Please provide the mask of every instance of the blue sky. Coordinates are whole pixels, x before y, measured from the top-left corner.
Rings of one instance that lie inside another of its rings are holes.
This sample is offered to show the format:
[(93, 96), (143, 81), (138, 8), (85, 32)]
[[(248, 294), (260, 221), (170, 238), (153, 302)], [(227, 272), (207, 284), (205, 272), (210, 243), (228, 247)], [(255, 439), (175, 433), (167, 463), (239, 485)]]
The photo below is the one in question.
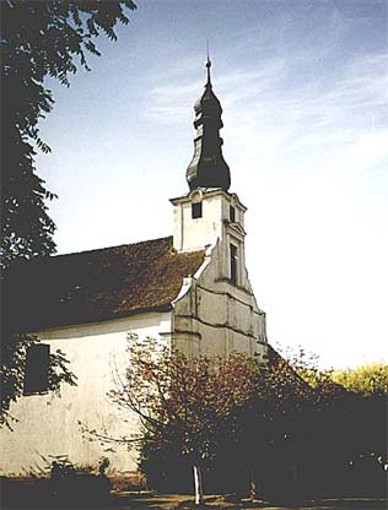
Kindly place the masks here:
[(387, 2), (374, 0), (310, 1), (140, 0), (129, 27), (120, 27), (118, 42), (99, 41), (103, 57), (88, 59), (92, 71), (75, 74), (69, 89), (48, 81), (57, 101), (53, 111), (41, 124), (43, 138), (52, 146), (52, 154), (38, 156), (38, 171), (46, 180), (49, 189), (60, 195), (49, 210), (58, 227), (56, 237), (59, 254), (161, 237), (172, 233), (172, 210), (168, 199), (188, 192), (184, 174), (193, 152), (193, 104), (202, 92), (205, 80), (206, 39), (210, 41), (214, 89), (223, 106), (224, 156), (231, 169), (232, 187), (248, 209), (246, 216), (247, 269), (260, 306), (267, 312), (269, 340), (275, 345), (303, 347), (320, 355), (323, 366), (352, 366), (376, 360), (388, 361), (388, 267), (387, 77)]

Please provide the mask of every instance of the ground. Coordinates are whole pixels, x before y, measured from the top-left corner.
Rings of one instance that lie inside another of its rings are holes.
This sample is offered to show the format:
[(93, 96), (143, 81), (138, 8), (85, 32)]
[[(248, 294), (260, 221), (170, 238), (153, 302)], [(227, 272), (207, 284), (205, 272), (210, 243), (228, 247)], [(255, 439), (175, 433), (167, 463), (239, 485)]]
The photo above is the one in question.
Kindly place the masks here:
[(204, 499), (204, 505), (195, 508), (193, 494), (158, 494), (147, 491), (133, 491), (114, 490), (109, 494), (109, 481), (107, 486), (101, 483), (102, 477), (78, 477), (69, 485), (63, 486), (61, 492), (58, 485), (53, 486), (49, 479), (45, 480), (32, 480), (20, 482), (1, 479), (0, 488), (0, 510), (87, 510), (130, 510), (134, 509), (145, 510), (200, 510), (388, 510), (387, 499), (370, 498), (339, 498), (305, 501), (292, 504), (278, 501), (251, 500), (247, 498), (242, 498), (234, 494), (226, 495), (207, 495)]
[[(367, 498), (349, 499), (328, 499), (317, 501), (311, 501), (292, 505), (282, 504), (271, 504), (268, 502), (260, 500), (251, 501), (247, 499), (239, 499), (233, 496), (224, 496), (215, 495), (211, 496), (206, 496), (204, 504), (201, 508), (208, 510), (237, 510), (241, 509), (254, 510), (384, 510), (388, 509), (387, 500)], [(193, 496), (189, 495), (157, 495), (126, 493), (124, 492), (116, 495), (114, 509), (117, 510), (137, 509), (164, 510), (178, 510), (194, 509)]]

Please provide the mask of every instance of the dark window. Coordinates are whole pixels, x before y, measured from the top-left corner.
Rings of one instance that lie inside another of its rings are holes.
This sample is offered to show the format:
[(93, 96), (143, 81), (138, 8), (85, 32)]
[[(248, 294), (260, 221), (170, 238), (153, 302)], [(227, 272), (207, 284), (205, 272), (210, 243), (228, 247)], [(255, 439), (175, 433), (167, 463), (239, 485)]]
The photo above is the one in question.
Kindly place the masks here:
[(236, 246), (232, 244), (230, 246), (230, 276), (232, 283), (237, 284), (238, 266), (238, 250)]
[(235, 222), (236, 220), (236, 212), (235, 207), (231, 206), (230, 207), (230, 220), (231, 222)]
[(42, 393), (48, 390), (49, 383), (48, 378), (49, 366), (50, 346), (47, 344), (38, 344), (29, 347), (27, 351), (26, 362), (24, 385), (24, 394)]
[(202, 202), (192, 203), (192, 218), (194, 219), (203, 217), (202, 216)]

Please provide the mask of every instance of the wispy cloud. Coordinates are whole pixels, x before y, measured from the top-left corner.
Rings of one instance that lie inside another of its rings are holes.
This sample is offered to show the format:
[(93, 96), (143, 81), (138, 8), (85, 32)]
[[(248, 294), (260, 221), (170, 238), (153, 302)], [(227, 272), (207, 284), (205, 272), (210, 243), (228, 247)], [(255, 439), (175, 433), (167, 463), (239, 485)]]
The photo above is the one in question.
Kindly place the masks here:
[[(345, 63), (336, 73), (317, 77), (312, 81), (288, 86), (289, 77), (300, 64), (300, 54), (294, 59), (274, 58), (263, 61), (259, 69), (244, 67), (233, 68), (222, 73), (215, 85), (215, 90), (223, 103), (225, 123), (224, 136), (227, 140), (232, 162), (238, 157), (247, 166), (255, 165), (259, 161), (263, 164), (281, 167), (285, 158), (316, 168), (328, 168), (332, 171), (367, 168), (385, 159), (386, 136), (387, 77), (386, 54), (366, 54)], [(176, 67), (181, 70), (168, 78), (169, 84), (153, 86), (144, 114), (148, 120), (157, 122), (171, 127), (187, 118), (188, 108), (202, 92), (204, 81), (192, 76), (192, 60), (189, 65), (184, 61)], [(307, 61), (311, 56), (311, 51), (304, 54)]]
[[(385, 147), (387, 92), (386, 55), (379, 54), (365, 56), (348, 63), (335, 77), (328, 80), (324, 78), (297, 88), (287, 88), (286, 77), (292, 69), (292, 62), (270, 62), (266, 68), (256, 75), (252, 73), (241, 74), (241, 78), (238, 92), (226, 88), (229, 122), (226, 130), (236, 146), (240, 144), (252, 158), (252, 147), (256, 147), (257, 156), (265, 156), (265, 150), (273, 156), (275, 148), (279, 156), (285, 153), (297, 155), (310, 150), (314, 158), (320, 150), (324, 156), (321, 162), (334, 156), (343, 160), (348, 160), (350, 154), (366, 148), (362, 157), (353, 162), (366, 167), (382, 157)], [(231, 88), (236, 78), (233, 74), (226, 82)], [(251, 99), (245, 102), (244, 92)], [(257, 81), (260, 75), (265, 78)], [(345, 151), (342, 157), (340, 151)]]

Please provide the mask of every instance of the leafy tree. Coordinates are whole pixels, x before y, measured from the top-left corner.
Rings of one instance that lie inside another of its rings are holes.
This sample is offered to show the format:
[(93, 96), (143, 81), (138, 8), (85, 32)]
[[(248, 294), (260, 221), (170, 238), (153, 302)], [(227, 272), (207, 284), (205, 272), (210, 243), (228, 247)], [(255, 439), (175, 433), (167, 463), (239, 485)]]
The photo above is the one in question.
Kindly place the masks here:
[[(14, 336), (12, 344), (5, 344), (1, 352), (2, 357), (0, 366), (1, 386), (1, 403), (0, 426), (6, 426), (12, 430), (12, 426), (16, 420), (11, 411), (11, 404), (24, 394), (24, 379), (26, 360), (26, 354), (29, 347), (36, 345), (39, 341), (35, 335), (29, 335), (23, 334)], [(58, 349), (55, 353), (51, 353), (49, 359), (48, 386), (48, 391), (53, 391), (59, 394), (62, 382), (75, 386), (77, 379), (68, 367), (69, 362), (64, 353)]]
[[(365, 397), (348, 391), (333, 380), (331, 371), (319, 371), (316, 358), (300, 352), (286, 360), (269, 346), (269, 364), (258, 368), (253, 360), (247, 361), (249, 368), (244, 374), (250, 389), (242, 400), (220, 419), (212, 417), (214, 429), (204, 428), (207, 449), (201, 459), (201, 465), (206, 474), (207, 483), (214, 492), (231, 491), (247, 493), (248, 488), (266, 498), (294, 500), (304, 496), (363, 495), (382, 495), (384, 490), (383, 467), (386, 445), (386, 400)], [(193, 461), (193, 456), (182, 454), (182, 438), (175, 422), (167, 420), (164, 427), (147, 429), (141, 445), (141, 467), (154, 487), (166, 490), (187, 490), (187, 464)], [(198, 409), (204, 409), (212, 391), (215, 399), (226, 389), (202, 383), (206, 397), (188, 386), (188, 390)], [(186, 364), (191, 362), (184, 358), (185, 363), (180, 364), (183, 374), (187, 372)], [(137, 379), (142, 375), (135, 371), (130, 375)], [(233, 366), (237, 359), (231, 357), (228, 363)], [(201, 438), (198, 429), (192, 437)], [(149, 390), (145, 390), (144, 403)], [(195, 379), (199, 374), (191, 374)]]
[[(1, 107), (2, 111), (1, 142), (1, 230), (0, 269), (6, 270), (17, 261), (55, 253), (55, 243), (52, 237), (56, 226), (48, 214), (47, 200), (53, 199), (56, 195), (46, 189), (44, 181), (38, 176), (35, 166), (36, 151), (50, 152), (50, 148), (39, 136), (39, 120), (52, 110), (54, 102), (52, 93), (45, 85), (46, 78), (58, 79), (64, 86), (69, 86), (69, 76), (77, 71), (77, 66), (89, 70), (86, 54), (100, 55), (94, 41), (102, 34), (112, 40), (116, 39), (115, 27), (118, 23), (129, 24), (127, 12), (137, 8), (132, 0), (111, 1), (91, 0), (2, 0), (1, 5)], [(10, 329), (6, 317), (2, 316), (1, 347), (1, 379), (2, 385), (0, 423), (10, 424), (9, 406), (21, 393), (26, 346), (37, 341), (36, 337), (26, 335)], [(62, 381), (69, 382), (73, 379), (66, 368), (65, 359), (62, 354), (51, 355), (51, 368), (58, 376), (52, 378), (52, 390)]]
[(221, 437), (233, 437), (237, 431), (237, 424), (234, 418), (237, 409), (252, 398), (256, 391), (259, 380), (256, 360), (246, 356), (235, 354), (224, 360), (217, 357), (198, 356), (190, 359), (153, 339), (140, 340), (136, 335), (129, 335), (128, 352), (130, 364), (123, 379), (117, 378), (117, 388), (110, 395), (118, 405), (138, 415), (144, 432), (143, 441), (144, 450), (151, 448), (157, 455), (172, 451), (179, 458), (192, 466), (194, 475), (195, 497), (196, 505), (202, 502), (202, 484), (203, 466), (215, 457)]
[(351, 495), (368, 495), (380, 496), (384, 495), (384, 464), (387, 464), (386, 456), (387, 446), (387, 420), (386, 405), (388, 393), (388, 377), (387, 366), (380, 363), (348, 370), (319, 370), (317, 357), (305, 353), (302, 349), (302, 354), (288, 355), (291, 364), (296, 372), (314, 388), (314, 398), (307, 418), (311, 436), (315, 439), (308, 445), (304, 445), (305, 451), (313, 454), (310, 459), (305, 458), (308, 474), (311, 478), (311, 485), (316, 493)]
[(1, 214), (2, 243), (1, 248), (1, 266), (6, 267), (16, 258), (28, 258), (54, 253), (55, 244), (52, 238), (55, 226), (47, 213), (47, 199), (52, 199), (55, 195), (46, 189), (44, 181), (37, 175), (34, 160), (37, 148), (47, 153), (51, 149), (39, 136), (39, 120), (52, 110), (54, 101), (51, 91), (43, 84), (46, 77), (57, 79), (64, 85), (69, 86), (69, 74), (74, 74), (78, 66), (88, 69), (86, 54), (100, 55), (94, 41), (101, 33), (112, 40), (116, 39), (115, 27), (118, 22), (128, 24), (129, 20), (124, 9), (134, 10), (136, 6), (132, 0), (112, 1), (90, 0), (4, 0), (2, 4), (1, 51), (1, 87), (2, 119), (1, 142), (2, 149), (1, 164), (2, 177)]
[(374, 363), (351, 369), (333, 371), (333, 380), (347, 389), (347, 398), (344, 406), (352, 420), (342, 440), (349, 444), (348, 457), (348, 478), (351, 491), (382, 495), (386, 495), (386, 491), (384, 465), (386, 470), (388, 465), (387, 451), (388, 447), (387, 438), (388, 417), (387, 412), (388, 384), (388, 366), (382, 363)]
[[(237, 485), (236, 489), (245, 492), (247, 485), (246, 481), (249, 471), (256, 490), (262, 497), (295, 497), (298, 493), (302, 476), (306, 480), (305, 464), (308, 460), (303, 453), (311, 453), (312, 440), (311, 433), (311, 426), (313, 411), (317, 401), (317, 392), (300, 376), (292, 365), (275, 351), (272, 347), (268, 346), (268, 364), (260, 369), (258, 388), (253, 397), (239, 411), (238, 421), (239, 425), (239, 436), (236, 446), (237, 454), (233, 453), (235, 457), (235, 472), (233, 476)], [(238, 473), (243, 474), (244, 478), (238, 479)], [(228, 452), (228, 446), (222, 450)], [(225, 474), (220, 470), (223, 479)], [(302, 362), (298, 358), (298, 366)], [(231, 448), (228, 454), (234, 452)], [(221, 456), (220, 463), (224, 462)]]
[[(189, 465), (194, 473), (197, 505), (201, 502), (201, 476), (206, 472), (208, 482), (215, 491), (235, 490), (254, 493), (255, 486), (260, 492), (272, 496), (291, 477), (300, 476), (305, 460), (302, 455), (306, 444), (313, 446), (313, 438), (309, 429), (313, 420), (313, 410), (318, 401), (317, 392), (299, 376), (289, 363), (270, 348), (268, 366), (258, 365), (256, 358), (234, 353), (226, 359), (202, 356), (190, 359), (153, 339), (141, 340), (135, 335), (130, 335), (128, 346), (129, 367), (122, 379), (117, 374), (116, 389), (109, 394), (118, 405), (138, 415), (143, 429), (140, 439), (141, 461), (140, 466), (153, 486), (165, 490), (188, 490)], [(276, 479), (276, 488), (272, 486)]]
[[(110, 394), (117, 404), (138, 415), (143, 426), (143, 434), (140, 438), (140, 466), (153, 487), (167, 491), (188, 490), (189, 467), (198, 473), (206, 473), (206, 481), (213, 492), (258, 492), (264, 498), (293, 500), (304, 496), (363, 495), (383, 495), (383, 466), (386, 447), (386, 402), (351, 392), (333, 380), (332, 371), (320, 371), (315, 359), (303, 352), (293, 355), (287, 360), (270, 347), (268, 364), (259, 366), (254, 358), (235, 354), (225, 360), (201, 356), (189, 359), (154, 340), (141, 341), (135, 336), (130, 336), (128, 350), (130, 365), (123, 378), (118, 377), (116, 389)], [(200, 491), (195, 500), (200, 503)]]
[(355, 393), (360, 394), (365, 396), (370, 395), (388, 395), (388, 365), (381, 363), (373, 363), (368, 365), (364, 365), (353, 369), (338, 370), (333, 372), (333, 380), (347, 389)]

